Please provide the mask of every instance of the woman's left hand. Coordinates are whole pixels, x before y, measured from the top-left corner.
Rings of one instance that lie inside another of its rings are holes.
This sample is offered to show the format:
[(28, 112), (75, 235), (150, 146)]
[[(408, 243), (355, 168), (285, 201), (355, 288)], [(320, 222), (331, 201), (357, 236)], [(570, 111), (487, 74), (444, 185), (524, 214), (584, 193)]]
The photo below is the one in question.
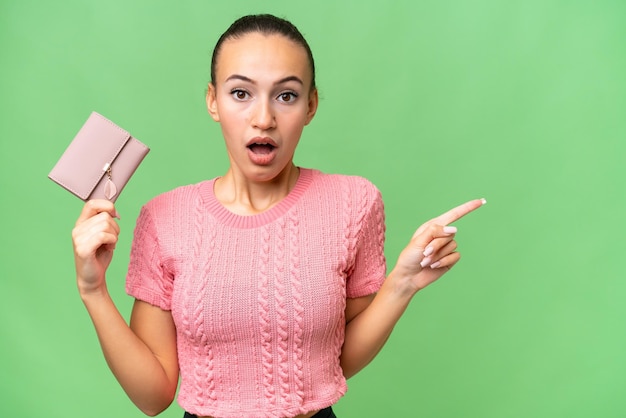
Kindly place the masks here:
[(401, 253), (392, 274), (401, 286), (414, 293), (422, 289), (438, 279), (459, 261), (460, 255), (456, 250), (458, 245), (454, 239), (457, 229), (449, 224), (482, 206), (486, 201), (482, 199), (477, 199), (465, 203), (425, 223), (417, 229), (410, 242)]

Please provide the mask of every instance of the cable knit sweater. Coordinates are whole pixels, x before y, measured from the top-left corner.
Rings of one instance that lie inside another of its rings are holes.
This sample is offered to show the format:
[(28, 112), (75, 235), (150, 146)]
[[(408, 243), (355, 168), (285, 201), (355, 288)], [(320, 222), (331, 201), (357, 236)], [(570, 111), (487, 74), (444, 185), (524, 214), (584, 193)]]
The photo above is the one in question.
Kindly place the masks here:
[(172, 312), (177, 331), (177, 344), (181, 378), (178, 401), (182, 408), (192, 413), (227, 418), (290, 417), (334, 404), (348, 390), (339, 361), (344, 336), (346, 299), (368, 295), (378, 290), (386, 274), (384, 252), (384, 212), (380, 193), (368, 180), (354, 176), (332, 175), (301, 168), (299, 178), (291, 192), (280, 202), (265, 212), (251, 216), (239, 216), (223, 207), (212, 192), (215, 179), (179, 188), (154, 198), (142, 208), (135, 230), (126, 288), (131, 296)]

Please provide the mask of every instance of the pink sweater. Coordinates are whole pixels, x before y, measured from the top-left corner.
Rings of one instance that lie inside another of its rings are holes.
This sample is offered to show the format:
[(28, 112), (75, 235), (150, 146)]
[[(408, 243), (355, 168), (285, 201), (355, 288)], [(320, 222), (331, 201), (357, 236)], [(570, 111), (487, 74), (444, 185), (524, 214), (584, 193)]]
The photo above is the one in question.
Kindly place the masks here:
[(226, 418), (288, 417), (334, 404), (348, 390), (339, 361), (344, 336), (346, 299), (368, 295), (378, 290), (386, 274), (384, 252), (384, 212), (380, 193), (371, 183), (360, 177), (324, 174), (310, 169), (301, 169), (299, 179), (290, 194), (271, 209), (255, 216), (239, 216), (225, 209), (213, 194), (213, 180), (178, 188), (155, 198), (143, 207), (136, 226), (126, 287), (130, 295), (171, 312), (177, 328), (177, 342), (181, 379), (178, 401), (182, 408), (192, 413)]

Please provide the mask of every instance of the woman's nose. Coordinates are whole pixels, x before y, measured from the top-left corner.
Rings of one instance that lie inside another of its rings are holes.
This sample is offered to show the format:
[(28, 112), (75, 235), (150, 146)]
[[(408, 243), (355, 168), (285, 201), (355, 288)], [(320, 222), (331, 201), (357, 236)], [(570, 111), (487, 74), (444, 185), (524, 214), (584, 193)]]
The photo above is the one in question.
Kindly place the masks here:
[(275, 118), (274, 111), (269, 100), (259, 100), (253, 110), (252, 120), (253, 126), (262, 130), (267, 130), (275, 127)]

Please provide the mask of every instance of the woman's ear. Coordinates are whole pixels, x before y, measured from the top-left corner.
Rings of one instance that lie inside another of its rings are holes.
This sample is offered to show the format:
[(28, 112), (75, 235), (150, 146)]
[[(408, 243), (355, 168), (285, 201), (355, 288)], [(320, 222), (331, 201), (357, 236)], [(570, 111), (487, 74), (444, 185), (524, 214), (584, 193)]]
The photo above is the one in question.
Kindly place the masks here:
[(315, 88), (309, 93), (308, 102), (308, 108), (307, 117), (304, 125), (308, 125), (311, 121), (315, 115), (317, 110), (319, 100), (318, 96), (318, 92), (317, 88)]
[(216, 96), (216, 89), (212, 81), (208, 86), (206, 97), (206, 101), (207, 107), (208, 112), (215, 121), (218, 122), (220, 121), (219, 116), (217, 103)]

